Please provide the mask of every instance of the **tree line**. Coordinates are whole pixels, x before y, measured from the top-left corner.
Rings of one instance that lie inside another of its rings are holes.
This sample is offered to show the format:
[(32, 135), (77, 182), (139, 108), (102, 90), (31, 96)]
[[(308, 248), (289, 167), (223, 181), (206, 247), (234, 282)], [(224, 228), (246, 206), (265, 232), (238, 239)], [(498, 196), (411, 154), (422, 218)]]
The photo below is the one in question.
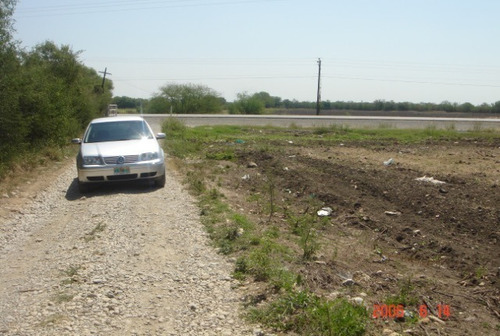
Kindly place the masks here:
[(22, 49), (13, 38), (12, 16), (17, 0), (0, 0), (0, 174), (17, 157), (28, 151), (32, 151), (45, 146), (65, 146), (69, 139), (79, 133), (92, 118), (102, 115), (112, 97), (112, 82), (108, 81), (101, 87), (101, 78), (96, 71), (85, 66), (79, 59), (79, 52), (75, 52), (67, 45), (58, 46), (50, 41), (43, 42), (28, 51)]
[[(113, 102), (122, 108), (137, 108), (142, 105), (144, 113), (159, 114), (172, 112), (178, 114), (201, 113), (220, 113), (227, 110), (230, 114), (262, 114), (270, 110), (303, 109), (312, 110), (316, 109), (316, 102), (291, 100), (273, 96), (266, 92), (260, 92), (252, 94), (245, 93), (239, 93), (233, 102), (228, 102), (215, 91), (203, 85), (185, 84), (170, 84), (161, 88), (159, 92), (150, 99), (136, 99), (128, 97), (114, 97)], [(377, 100), (370, 102), (337, 101), (333, 102), (327, 100), (320, 103), (321, 110), (382, 111), (390, 112), (395, 111), (410, 111), (425, 112), (436, 111), (470, 113), (500, 113), (500, 100), (492, 104), (484, 103), (480, 105), (474, 105), (468, 102), (460, 104), (447, 101), (439, 103), (418, 103)]]

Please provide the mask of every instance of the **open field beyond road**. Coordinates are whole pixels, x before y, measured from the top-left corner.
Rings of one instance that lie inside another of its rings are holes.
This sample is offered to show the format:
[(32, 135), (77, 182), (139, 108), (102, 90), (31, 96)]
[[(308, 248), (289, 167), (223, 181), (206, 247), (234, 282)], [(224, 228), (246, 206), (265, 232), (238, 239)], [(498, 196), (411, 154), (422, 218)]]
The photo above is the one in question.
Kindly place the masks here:
[[(177, 118), (189, 126), (216, 125), (266, 126), (287, 127), (291, 126), (306, 127), (326, 127), (330, 126), (355, 128), (410, 129), (424, 129), (428, 128), (437, 129), (444, 129), (461, 131), (480, 130), (500, 130), (500, 118), (455, 118), (421, 117), (354, 116), (321, 116), (299, 115), (194, 115), (173, 115)], [(158, 126), (170, 115), (151, 115), (144, 115), (145, 118), (153, 127)]]

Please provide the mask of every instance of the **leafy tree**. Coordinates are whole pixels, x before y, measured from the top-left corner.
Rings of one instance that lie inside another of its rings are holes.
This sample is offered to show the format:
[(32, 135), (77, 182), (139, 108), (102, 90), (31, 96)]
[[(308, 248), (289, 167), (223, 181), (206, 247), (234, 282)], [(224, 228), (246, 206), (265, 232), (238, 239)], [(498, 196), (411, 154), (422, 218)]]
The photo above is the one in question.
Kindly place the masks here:
[(12, 26), (12, 17), (17, 1), (18, 0), (0, 0), (0, 46), (13, 45), (12, 34), (14, 30)]
[(494, 113), (500, 113), (500, 101), (498, 101), (492, 105), (492, 107), (491, 111)]
[(144, 105), (148, 102), (146, 99), (138, 98), (133, 98), (125, 96), (116, 96), (118, 97), (113, 97), (112, 102), (112, 103), (117, 104), (119, 108), (125, 108), (132, 109), (137, 108), (141, 106), (141, 104)]
[(79, 52), (73, 52), (68, 45), (59, 47), (48, 41), (36, 46), (32, 51), (23, 53), (22, 58), (23, 64), (21, 73), (23, 90), (20, 97), (20, 109), (28, 124), (29, 130), (28, 140), (31, 144), (44, 143), (48, 142), (54, 144), (62, 145), (67, 142), (67, 138), (76, 134), (93, 118), (102, 114), (111, 98), (110, 90), (113, 82), (107, 81), (105, 91), (94, 91), (94, 86), (101, 80), (95, 71), (86, 67), (78, 61)]
[[(167, 100), (172, 107), (174, 113), (182, 114), (203, 113), (219, 113), (222, 109), (222, 103), (218, 94), (213, 90), (204, 85), (186, 84), (182, 85), (178, 84), (170, 84), (161, 88), (157, 97), (161, 97)], [(167, 113), (170, 109), (170, 107), (167, 111), (163, 111), (163, 113)]]
[(492, 111), (492, 109), (491, 105), (487, 104), (488, 103), (484, 103), (476, 107), (475, 110), (480, 113), (488, 113)]
[(268, 93), (263, 91), (262, 92), (256, 93), (251, 96), (254, 98), (260, 100), (264, 104), (265, 108), (272, 108), (279, 107), (281, 103), (281, 98), (272, 96)]
[(474, 106), (474, 105), (468, 102), (467, 102), (458, 106), (458, 111), (461, 112), (473, 112), (475, 107)]
[(162, 96), (158, 95), (156, 95), (148, 101), (146, 109), (146, 113), (153, 114), (160, 114), (169, 113), (170, 109), (170, 103), (168, 99)]
[(230, 110), (230, 113), (235, 114), (260, 114), (264, 111), (265, 105), (263, 101), (260, 98), (258, 94), (250, 96), (249, 94), (245, 93), (237, 93), (237, 100), (233, 104)]
[(16, 4), (16, 0), (0, 0), (0, 166), (17, 153), (24, 143), (24, 137), (27, 132), (22, 115), (18, 108), (20, 90), (20, 78), (19, 73), (21, 65), (17, 56), (17, 44), (12, 38), (13, 31), (11, 18)]

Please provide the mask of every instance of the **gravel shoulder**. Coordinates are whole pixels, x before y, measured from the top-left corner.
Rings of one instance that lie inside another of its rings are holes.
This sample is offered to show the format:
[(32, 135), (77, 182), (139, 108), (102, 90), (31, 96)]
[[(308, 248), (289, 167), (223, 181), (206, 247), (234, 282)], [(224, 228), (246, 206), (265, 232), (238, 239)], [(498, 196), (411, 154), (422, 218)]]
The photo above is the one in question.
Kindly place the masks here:
[[(4, 194), (1, 199), (3, 209), (0, 215), (0, 335), (250, 335), (254, 330), (239, 319), (239, 295), (232, 289), (237, 283), (230, 277), (232, 266), (209, 245), (209, 240), (199, 220), (199, 211), (194, 202), (173, 174), (169, 171), (165, 188), (157, 189), (145, 184), (108, 186), (97, 189), (82, 197), (77, 190), (74, 163), (68, 161), (58, 171), (40, 178), (40, 183), (31, 186), (28, 194)], [(50, 183), (51, 174), (56, 178)]]

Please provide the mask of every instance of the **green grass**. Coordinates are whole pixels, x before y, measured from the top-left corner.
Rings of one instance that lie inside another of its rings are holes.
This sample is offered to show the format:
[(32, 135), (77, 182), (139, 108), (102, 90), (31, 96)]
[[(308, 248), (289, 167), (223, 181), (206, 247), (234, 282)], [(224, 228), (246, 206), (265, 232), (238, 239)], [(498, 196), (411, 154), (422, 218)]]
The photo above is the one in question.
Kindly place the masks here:
[(64, 160), (68, 157), (76, 156), (78, 149), (77, 147), (73, 145), (63, 146), (63, 147), (51, 144), (44, 145), (33, 146), (32, 148), (17, 152), (15, 156), (11, 157), (4, 157), (0, 154), (0, 182), (6, 177), (10, 175), (20, 175), (25, 176), (27, 175), (36, 169), (42, 167), (49, 166), (54, 162), (60, 162)]
[(356, 336), (364, 334), (369, 320), (369, 314), (364, 306), (355, 305), (344, 299), (338, 299), (334, 301), (329, 301), (306, 291), (300, 291), (287, 293), (275, 301), (261, 308), (254, 308), (249, 311), (248, 316), (251, 321), (257, 322), (281, 331), (291, 331), (303, 335), (325, 335), (348, 336)]
[[(500, 133), (493, 130), (482, 130), (478, 128), (471, 131), (463, 132), (456, 131), (453, 126), (443, 130), (430, 126), (424, 129), (398, 129), (387, 126), (370, 129), (354, 129), (341, 125), (326, 126), (315, 128), (302, 128), (292, 127), (288, 128), (266, 127), (234, 126), (230, 125), (210, 126), (202, 126), (191, 128), (185, 126), (177, 118), (169, 118), (164, 122), (162, 130), (168, 135), (165, 143), (167, 151), (173, 155), (182, 158), (201, 155), (201, 153), (208, 153), (208, 159), (220, 160), (225, 159), (233, 159), (235, 151), (241, 146), (245, 147), (254, 146), (263, 146), (270, 150), (275, 144), (286, 145), (290, 140), (297, 144), (312, 142), (333, 143), (352, 141), (356, 142), (363, 141), (382, 141), (406, 143), (416, 143), (434, 140), (447, 140), (452, 141), (476, 139), (488, 140), (499, 139)], [(214, 154), (215, 150), (211, 146), (232, 146), (223, 150), (221, 154)]]
[(93, 240), (97, 237), (98, 233), (100, 233), (104, 231), (106, 227), (106, 224), (102, 222), (99, 222), (89, 233), (84, 236), (84, 238), (85, 242), (89, 242)]
[(398, 294), (389, 296), (383, 302), (388, 305), (402, 305), (408, 307), (414, 307), (418, 305), (419, 301), (418, 297), (414, 294), (415, 289), (412, 283), (411, 284), (411, 279), (408, 279), (400, 281), (399, 286), (400, 290)]
[(52, 301), (59, 304), (71, 301), (74, 297), (74, 295), (63, 292), (60, 292), (52, 296)]

